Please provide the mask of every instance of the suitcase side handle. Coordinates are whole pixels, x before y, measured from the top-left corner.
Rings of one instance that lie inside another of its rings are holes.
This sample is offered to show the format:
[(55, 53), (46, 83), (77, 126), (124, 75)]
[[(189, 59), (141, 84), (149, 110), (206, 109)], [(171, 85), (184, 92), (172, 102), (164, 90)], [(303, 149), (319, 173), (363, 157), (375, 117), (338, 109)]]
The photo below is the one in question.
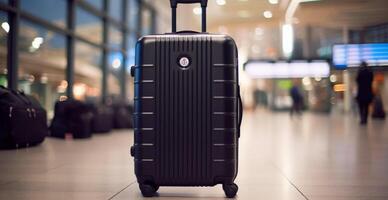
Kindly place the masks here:
[(177, 5), (181, 3), (182, 4), (186, 4), (199, 3), (201, 4), (202, 14), (202, 32), (206, 32), (206, 9), (208, 0), (170, 0), (170, 3), (172, 11), (172, 32), (175, 33), (176, 33), (176, 13)]
[(240, 131), (243, 115), (243, 105), (241, 96), (239, 87), (238, 89), (238, 118), (239, 116), (238, 121), (238, 138), (240, 138)]

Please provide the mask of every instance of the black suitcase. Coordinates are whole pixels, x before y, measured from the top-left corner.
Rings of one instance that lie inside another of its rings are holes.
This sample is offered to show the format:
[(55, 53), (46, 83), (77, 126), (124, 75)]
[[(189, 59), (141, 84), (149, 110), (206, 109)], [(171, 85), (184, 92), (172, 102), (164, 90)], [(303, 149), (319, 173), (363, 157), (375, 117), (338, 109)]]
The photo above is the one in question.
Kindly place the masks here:
[(0, 87), (0, 148), (5, 149), (18, 148), (31, 146), (39, 144), (44, 141), (44, 138), (48, 135), (47, 116), (45, 109), (41, 106), (37, 100), (30, 96), (24, 94), (24, 92), (9, 90), (3, 87)]
[[(213, 186), (217, 184), (223, 184), (223, 188), (227, 197), (235, 197), (238, 188), (234, 181), (237, 175), (239, 130), (242, 117), (242, 106), (239, 92), (238, 77), (237, 48), (233, 39), (227, 36), (206, 33), (206, 12), (207, 0), (171, 0), (173, 29), (173, 34), (152, 35), (143, 37), (136, 44), (136, 63), (131, 70), (134, 77), (135, 92), (134, 99), (134, 145), (131, 149), (131, 153), (134, 157), (135, 171), (141, 192), (146, 197), (153, 196), (160, 186)], [(202, 11), (202, 34), (190, 31), (176, 32), (176, 13), (177, 3), (201, 3)]]
[(90, 106), (92, 110), (93, 115), (92, 122), (92, 132), (95, 133), (106, 133), (110, 132), (113, 128), (113, 121), (114, 113), (112, 108), (108, 106), (104, 105), (100, 105), (90, 104)]
[(63, 101), (57, 101), (55, 105), (54, 113), (54, 117), (51, 124), (50, 129), (50, 136), (55, 137), (61, 138), (65, 138), (66, 136), (70, 136), (74, 138), (88, 138), (92, 136), (92, 118), (93, 116), (92, 111), (88, 105), (83, 102), (77, 100), (71, 99)]
[(123, 103), (115, 103), (114, 105), (113, 103), (114, 117), (114, 128), (117, 129), (128, 129), (133, 127), (133, 122), (131, 113), (129, 112), (127, 104)]

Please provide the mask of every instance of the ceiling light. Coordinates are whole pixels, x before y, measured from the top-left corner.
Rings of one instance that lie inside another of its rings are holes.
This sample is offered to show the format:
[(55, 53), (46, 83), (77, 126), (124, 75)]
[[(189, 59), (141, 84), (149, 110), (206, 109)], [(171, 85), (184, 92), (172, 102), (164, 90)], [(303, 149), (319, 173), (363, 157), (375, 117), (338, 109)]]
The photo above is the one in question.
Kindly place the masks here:
[(294, 39), (294, 33), (293, 28), (291, 24), (284, 24), (282, 27), (282, 47), (284, 56), (288, 58), (290, 57), (293, 51)]
[(263, 12), (263, 16), (268, 19), (271, 18), (272, 18), (273, 15), (272, 12), (267, 10), (268, 11), (265, 11)]
[(218, 5), (222, 6), (226, 4), (226, 0), (216, 0), (216, 2)]
[(239, 13), (237, 13), (239, 17), (246, 18), (250, 17), (250, 13), (248, 11), (244, 10), (240, 11), (237, 12)]
[(271, 4), (278, 4), (279, 2), (279, 0), (269, 0), (267, 1)]
[(202, 13), (202, 9), (200, 7), (196, 7), (193, 9), (193, 13), (196, 15), (201, 15)]
[(4, 31), (8, 33), (10, 29), (10, 27), (8, 23), (7, 22), (3, 22), (1, 25), (1, 26), (4, 30)]

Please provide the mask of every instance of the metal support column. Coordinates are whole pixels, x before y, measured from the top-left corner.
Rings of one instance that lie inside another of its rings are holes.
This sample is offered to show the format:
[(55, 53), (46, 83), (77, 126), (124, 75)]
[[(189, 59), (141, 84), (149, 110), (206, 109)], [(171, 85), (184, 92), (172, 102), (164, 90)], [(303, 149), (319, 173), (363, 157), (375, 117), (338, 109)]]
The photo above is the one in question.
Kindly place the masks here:
[[(74, 38), (72, 35), (67, 35), (66, 40), (66, 48), (67, 52), (66, 56), (67, 62), (66, 75), (66, 79), (68, 84), (66, 93), (68, 98), (73, 98), (73, 94), (74, 76), (74, 68), (75, 58), (74, 53), (75, 49), (74, 47), (75, 43)], [(69, 29), (69, 31), (74, 32), (75, 30), (75, 0), (69, 0), (67, 6), (67, 29)]]
[(8, 52), (7, 57), (8, 61), (7, 68), (8, 88), (15, 90), (18, 88), (18, 41), (19, 33), (20, 15), (19, 10), (20, 4), (19, 0), (10, 0), (10, 5), (15, 8), (16, 8), (16, 12), (8, 12), (8, 17), (10, 28), (8, 35)]
[(157, 14), (155, 9), (152, 9), (151, 12), (151, 34), (156, 34), (157, 26), (156, 20), (157, 18)]
[[(352, 97), (351, 84), (352, 84), (350, 71), (348, 70), (344, 70), (343, 73), (343, 82), (345, 86), (344, 97), (344, 111), (345, 113), (349, 113), (351, 110), (352, 101)], [(349, 42), (349, 31), (347, 27), (343, 27), (343, 43), (346, 44)]]
[(142, 10), (144, 9), (143, 2), (142, 0), (137, 0), (138, 4), (137, 19), (136, 30), (136, 34), (137, 38), (140, 38), (142, 34), (143, 30), (142, 32)]
[[(123, 28), (122, 33), (123, 37), (122, 44), (122, 48), (124, 51), (122, 65), (120, 69), (120, 90), (121, 98), (126, 101), (128, 99), (127, 96), (126, 91), (127, 93), (126, 84), (128, 59), (127, 50), (128, 52), (128, 47), (127, 43), (128, 41), (128, 37), (127, 30), (124, 30)], [(128, 7), (128, 0), (123, 0), (122, 13), (122, 21), (126, 26), (128, 23), (127, 17)]]
[[(108, 35), (108, 20), (105, 16), (103, 19), (103, 42), (102, 59), (101, 63), (102, 75), (102, 92), (101, 90), (102, 96), (102, 103), (106, 103), (107, 102), (108, 90), (107, 81), (109, 71), (108, 70), (108, 48), (107, 48), (109, 40)], [(103, 8), (105, 13), (108, 13), (109, 9), (109, 2), (108, 0), (104, 0), (103, 5), (104, 3)]]

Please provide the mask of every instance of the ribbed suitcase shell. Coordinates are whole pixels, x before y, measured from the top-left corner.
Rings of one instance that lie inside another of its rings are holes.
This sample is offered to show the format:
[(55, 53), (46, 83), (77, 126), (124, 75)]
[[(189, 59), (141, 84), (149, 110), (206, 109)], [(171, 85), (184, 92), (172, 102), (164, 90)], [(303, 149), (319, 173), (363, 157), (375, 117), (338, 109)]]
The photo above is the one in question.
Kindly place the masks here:
[[(135, 106), (134, 121), (135, 143), (134, 147), (135, 171), (139, 183), (152, 183), (162, 186), (211, 186), (221, 183), (232, 184), (237, 174), (238, 140), (238, 77), (237, 49), (234, 41), (230, 37), (222, 35), (184, 33), (186, 34), (175, 34), (153, 35), (141, 38), (136, 45), (135, 88), (135, 95), (134, 100)], [(182, 56), (190, 57), (191, 65), (186, 69), (179, 67), (178, 60)]]

